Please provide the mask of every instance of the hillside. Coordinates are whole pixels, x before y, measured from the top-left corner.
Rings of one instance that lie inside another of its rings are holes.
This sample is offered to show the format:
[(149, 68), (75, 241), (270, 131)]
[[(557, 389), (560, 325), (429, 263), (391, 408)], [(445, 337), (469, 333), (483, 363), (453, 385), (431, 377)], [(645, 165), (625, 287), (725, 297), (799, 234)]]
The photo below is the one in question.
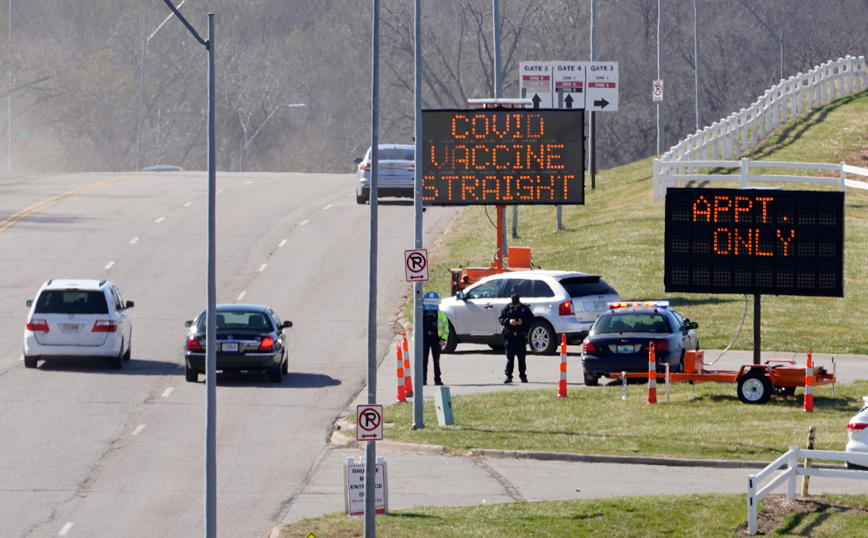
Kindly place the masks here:
[[(684, 316), (698, 322), (702, 348), (723, 349), (735, 338), (744, 317), (744, 325), (733, 349), (753, 349), (753, 298), (742, 295), (665, 294), (663, 283), (664, 203), (652, 201), (652, 159), (646, 159), (597, 173), (595, 190), (586, 179), (586, 205), (563, 208), (563, 229), (557, 232), (555, 207), (520, 207), (518, 221), (518, 238), (509, 240), (509, 245), (531, 247), (535, 267), (597, 273), (616, 288), (624, 299), (669, 299)], [(762, 296), (762, 347), (766, 350), (802, 352), (809, 348), (822, 353), (868, 354), (868, 342), (864, 337), (864, 321), (868, 315), (868, 278), (864, 269), (868, 263), (868, 191), (848, 189), (845, 202), (845, 294), (844, 298), (780, 296)], [(864, 166), (868, 147), (868, 91), (834, 101), (780, 128), (746, 158), (798, 162), (842, 162)], [(431, 289), (443, 295), (449, 295), (449, 268), (459, 266), (487, 266), (494, 257), (496, 233), (492, 223), (496, 213), (495, 208), (469, 207), (460, 214), (438, 244), (433, 246)], [(798, 187), (805, 190), (828, 188), (807, 184)], [(511, 231), (513, 211), (507, 210)]]

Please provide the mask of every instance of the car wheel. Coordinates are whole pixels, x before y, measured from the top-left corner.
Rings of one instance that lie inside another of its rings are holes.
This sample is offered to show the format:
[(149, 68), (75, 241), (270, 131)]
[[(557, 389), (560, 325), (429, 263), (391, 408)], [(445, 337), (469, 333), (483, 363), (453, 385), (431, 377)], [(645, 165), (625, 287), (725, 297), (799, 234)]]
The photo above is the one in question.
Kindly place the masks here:
[(24, 355), (24, 364), (26, 368), (36, 368), (37, 366), (38, 360), (36, 357), (28, 356)]
[(121, 369), (123, 365), (124, 354), (122, 349), (117, 356), (109, 359), (109, 365), (111, 369)]
[(557, 347), (556, 338), (554, 331), (549, 323), (544, 320), (538, 320), (531, 325), (528, 336), (531, 352), (540, 355), (549, 355), (554, 353)]
[(771, 383), (761, 371), (753, 370), (743, 376), (738, 380), (737, 389), (739, 399), (744, 403), (749, 404), (763, 404), (768, 402), (773, 391)]
[(288, 373), (288, 359), (284, 353), (281, 370), (283, 375), (287, 375)]
[(194, 369), (190, 367), (190, 365), (185, 363), (185, 380), (188, 382), (194, 383), (198, 382), (198, 372)]
[(449, 354), (454, 352), (457, 346), (458, 340), (455, 331), (454, 327), (449, 320), (449, 333), (445, 343), (441, 348), (441, 352), (444, 353)]
[(282, 366), (279, 364), (275, 364), (268, 370), (269, 380), (273, 383), (278, 383), (282, 381), (283, 375)]
[(678, 361), (674, 366), (675, 367), (670, 369), (671, 373), (684, 373), (684, 365), (685, 351), (682, 351)]
[(596, 374), (589, 372), (584, 372), (584, 384), (587, 386), (599, 386), (599, 378)]
[(127, 361), (131, 360), (131, 341), (130, 344), (128, 347), (126, 352), (123, 356), (123, 361)]
[(368, 192), (367, 192), (362, 189), (357, 188), (356, 194), (356, 198), (357, 204), (363, 205), (367, 203), (369, 198)]

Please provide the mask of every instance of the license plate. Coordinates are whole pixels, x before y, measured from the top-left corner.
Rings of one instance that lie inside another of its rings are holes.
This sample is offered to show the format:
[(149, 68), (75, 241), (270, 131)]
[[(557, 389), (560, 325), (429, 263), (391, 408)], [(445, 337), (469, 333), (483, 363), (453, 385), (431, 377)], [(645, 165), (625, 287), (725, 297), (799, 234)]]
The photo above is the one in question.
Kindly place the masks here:
[(80, 329), (81, 325), (77, 324), (61, 324), (62, 330), (65, 331), (70, 332), (77, 331)]
[(222, 350), (225, 352), (238, 352), (239, 350), (239, 345), (236, 341), (232, 343), (223, 343), (222, 346)]
[(634, 353), (634, 346), (632, 345), (618, 345), (617, 349), (617, 353), (622, 354), (629, 354)]
[(604, 301), (595, 301), (594, 303), (594, 307), (595, 311), (602, 311), (606, 309), (607, 303)]

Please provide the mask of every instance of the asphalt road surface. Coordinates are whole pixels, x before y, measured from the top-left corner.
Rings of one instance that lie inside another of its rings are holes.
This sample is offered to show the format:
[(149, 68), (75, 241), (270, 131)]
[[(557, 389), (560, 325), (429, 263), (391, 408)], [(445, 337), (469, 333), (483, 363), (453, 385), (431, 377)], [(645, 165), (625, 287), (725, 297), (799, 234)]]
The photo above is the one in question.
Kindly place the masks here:
[[(205, 385), (185, 383), (183, 365), (184, 321), (193, 318), (206, 302), (207, 173), (201, 172), (0, 177), (0, 473), (0, 537), (181, 537), (202, 535), (204, 525)], [(298, 494), (318, 456), (325, 450), (332, 423), (365, 386), (369, 247), (369, 207), (356, 205), (352, 175), (220, 173), (217, 180), (217, 301), (266, 303), (295, 324), (289, 331), (289, 376), (272, 385), (265, 374), (217, 374), (217, 536), (231, 538), (264, 536), (282, 517), (291, 499)], [(115, 281), (126, 300), (134, 300), (132, 358), (119, 372), (98, 359), (43, 363), (35, 370), (23, 368), (22, 335), (28, 310), (24, 304), (48, 278), (95, 278)], [(403, 250), (413, 248), (413, 207), (409, 201), (382, 200), (379, 213), (378, 357), (386, 357), (393, 334), (390, 326), (409, 289), (403, 270)], [(456, 210), (433, 207), (425, 213), (426, 246), (443, 231)]]

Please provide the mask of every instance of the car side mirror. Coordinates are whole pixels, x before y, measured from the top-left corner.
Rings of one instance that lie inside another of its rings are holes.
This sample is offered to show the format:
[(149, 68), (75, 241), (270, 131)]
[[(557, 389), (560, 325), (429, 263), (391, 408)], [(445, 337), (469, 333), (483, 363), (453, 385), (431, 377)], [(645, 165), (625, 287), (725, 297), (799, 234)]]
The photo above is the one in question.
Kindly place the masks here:
[(286, 320), (282, 322), (281, 327), (282, 328), (291, 328), (293, 325), (294, 324), (290, 321)]
[(463, 301), (466, 301), (467, 299), (463, 291), (458, 291), (456, 294), (456, 298)]
[(360, 164), (361, 163), (363, 159), (361, 158), (357, 158), (352, 161), (356, 164)]
[(127, 300), (126, 303), (125, 308), (130, 308), (134, 307), (134, 303), (135, 302)]
[(698, 323), (696, 322), (690, 321), (689, 319), (685, 319), (685, 328), (689, 330), (692, 329), (697, 329), (698, 327)]
[(29, 299), (26, 302), (26, 306), (29, 307), (31, 307), (33, 303), (33, 300)]
[(185, 322), (185, 327), (191, 327), (193, 325), (193, 321), (192, 320), (188, 320), (186, 321)]

